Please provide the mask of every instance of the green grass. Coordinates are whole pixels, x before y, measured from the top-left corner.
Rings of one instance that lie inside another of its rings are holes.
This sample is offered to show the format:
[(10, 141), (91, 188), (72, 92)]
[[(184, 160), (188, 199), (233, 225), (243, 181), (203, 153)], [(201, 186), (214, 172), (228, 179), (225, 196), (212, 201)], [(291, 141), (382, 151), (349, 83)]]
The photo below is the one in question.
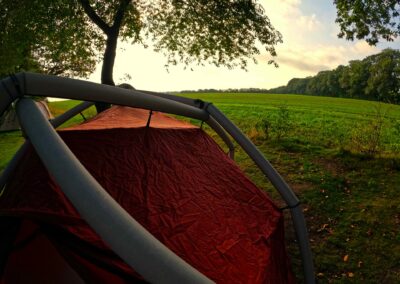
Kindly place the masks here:
[[(62, 101), (54, 102), (49, 104), (50, 109), (53, 116), (57, 116), (63, 113), (65, 110), (70, 109), (80, 103), (79, 101), (69, 100), (65, 100), (67, 101)], [(68, 126), (80, 123), (96, 114), (95, 107), (93, 106), (83, 111), (82, 115), (78, 115), (69, 120), (59, 127), (62, 127), (60, 128), (68, 127)]]
[(19, 148), (23, 142), (25, 140), (24, 139), (21, 134), (20, 131), (12, 131), (8, 132), (0, 133), (0, 172), (6, 166), (8, 162)]
[[(286, 180), (298, 195), (302, 202), (310, 232), (310, 239), (315, 262), (316, 272), (319, 283), (400, 283), (400, 106), (390, 105), (358, 100), (294, 95), (230, 94), (191, 94), (186, 96), (213, 102), (248, 135)], [(279, 206), (284, 206), (277, 193), (250, 159), (238, 149), (235, 158), (239, 165), (254, 182), (269, 193), (275, 199)], [(1, 170), (23, 140), (19, 132), (0, 133), (0, 168)], [(285, 212), (287, 241), (295, 274), (301, 280), (301, 266), (288, 212)], [(375, 122), (382, 119), (378, 148), (371, 153), (365, 150), (364, 146), (369, 146), (376, 131)], [(52, 111), (56, 114), (77, 102), (66, 101), (51, 104)], [(77, 123), (83, 120), (79, 116), (67, 124)], [(282, 121), (287, 121), (287, 126), (282, 128)], [(287, 109), (288, 113), (285, 117), (282, 109)], [(95, 112), (91, 110), (86, 116), (91, 116)], [(213, 137), (216, 136), (206, 127)]]
[(187, 97), (198, 98), (215, 103), (224, 113), (245, 131), (249, 131), (266, 118), (273, 118), (279, 111), (279, 107), (286, 106), (289, 110), (293, 125), (290, 130), (290, 138), (299, 140), (305, 148), (314, 146), (328, 148), (337, 147), (352, 150), (352, 137), (355, 130), (370, 124), (370, 121), (376, 119), (378, 109), (385, 116), (381, 140), (383, 153), (392, 154), (400, 151), (400, 106), (362, 100), (296, 95), (230, 94), (191, 94)]
[[(368, 116), (373, 115), (375, 106), (381, 105), (381, 103), (363, 100), (336, 98), (299, 95), (256, 94), (238, 93), (223, 93), (219, 94), (201, 93), (196, 93), (192, 94), (186, 94), (185, 97), (198, 98), (203, 100), (212, 102), (219, 106), (249, 107), (254, 107), (268, 110), (272, 110), (280, 105), (284, 103), (300, 112), (311, 112), (315, 114), (327, 114), (350, 117), (364, 115)], [(394, 111), (390, 114), (395, 118), (400, 119), (400, 107), (395, 105), (383, 104), (387, 108)]]

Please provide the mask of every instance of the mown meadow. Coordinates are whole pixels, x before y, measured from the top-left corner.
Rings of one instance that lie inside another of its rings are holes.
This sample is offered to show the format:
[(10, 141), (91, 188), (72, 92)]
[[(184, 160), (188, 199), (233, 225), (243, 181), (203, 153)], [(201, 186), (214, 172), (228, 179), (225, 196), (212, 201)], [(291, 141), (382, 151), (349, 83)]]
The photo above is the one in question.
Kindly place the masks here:
[[(400, 283), (400, 106), (360, 100), (294, 95), (247, 94), (206, 94), (196, 93), (183, 95), (212, 102), (216, 105), (248, 135), (286, 180), (298, 195), (302, 202), (310, 233), (310, 240), (314, 257), (317, 278), (319, 283)], [(235, 160), (248, 176), (259, 186), (270, 193), (280, 207), (284, 206), (278, 195), (255, 165), (238, 148)], [(20, 132), (0, 133), (0, 171), (23, 141)], [(301, 282), (301, 266), (294, 235), (289, 216), (285, 211), (288, 249), (295, 273)], [(75, 102), (51, 102), (52, 113), (57, 114)], [(82, 117), (78, 116), (70, 124), (82, 121)], [(84, 114), (88, 117), (94, 114), (94, 110), (90, 110)], [(210, 135), (215, 136), (208, 128)]]

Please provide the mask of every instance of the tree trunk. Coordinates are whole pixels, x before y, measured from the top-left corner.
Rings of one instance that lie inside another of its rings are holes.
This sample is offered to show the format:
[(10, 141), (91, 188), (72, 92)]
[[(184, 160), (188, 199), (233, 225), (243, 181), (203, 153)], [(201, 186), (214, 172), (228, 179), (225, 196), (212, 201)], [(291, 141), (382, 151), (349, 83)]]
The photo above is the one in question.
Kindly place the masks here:
[(111, 32), (107, 37), (105, 52), (103, 58), (103, 63), (102, 67), (101, 80), (102, 84), (113, 85), (115, 85), (113, 79), (113, 70), (116, 54), (116, 53), (118, 34), (114, 32)]
[[(119, 33), (124, 16), (132, 0), (120, 0), (118, 9), (115, 15), (114, 20), (112, 26), (109, 26), (95, 11), (90, 4), (89, 0), (79, 0), (79, 2), (82, 6), (86, 14), (91, 20), (95, 24), (102, 30), (107, 37), (106, 44), (105, 52), (104, 52), (102, 69), (101, 78), (101, 83), (114, 86), (115, 84), (113, 78), (113, 69), (115, 60), (117, 44)], [(102, 112), (110, 107), (110, 104), (102, 102), (96, 104), (96, 108), (98, 113)]]
[[(101, 76), (101, 83), (103, 84), (110, 85), (114, 86), (115, 84), (113, 78), (113, 70), (116, 54), (117, 43), (118, 37), (118, 32), (110, 32), (107, 36), (106, 46), (103, 58), (103, 62)], [(107, 103), (100, 102), (95, 104), (97, 112), (99, 113), (111, 107), (111, 105)]]

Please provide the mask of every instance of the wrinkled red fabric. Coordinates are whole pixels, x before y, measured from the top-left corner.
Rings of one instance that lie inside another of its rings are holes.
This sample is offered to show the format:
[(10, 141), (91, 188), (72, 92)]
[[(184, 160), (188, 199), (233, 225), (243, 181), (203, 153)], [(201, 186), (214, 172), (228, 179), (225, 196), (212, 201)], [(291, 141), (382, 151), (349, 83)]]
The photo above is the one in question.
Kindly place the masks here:
[[(114, 107), (82, 125), (59, 131), (62, 138), (85, 167), (113, 198), (131, 215), (160, 241), (185, 260), (217, 283), (294, 283), (284, 245), (282, 214), (266, 194), (255, 186), (241, 171), (238, 167), (204, 131), (194, 126), (159, 113), (153, 113), (149, 127), (145, 127), (149, 117), (148, 111), (124, 107)], [(35, 221), (74, 269), (86, 279), (95, 278), (96, 270), (101, 270), (119, 279), (122, 284), (142, 279), (109, 249), (92, 229), (84, 222), (44, 167), (34, 150), (30, 149), (17, 169), (0, 200), (0, 214), (26, 218)], [(111, 279), (108, 283), (118, 283)]]

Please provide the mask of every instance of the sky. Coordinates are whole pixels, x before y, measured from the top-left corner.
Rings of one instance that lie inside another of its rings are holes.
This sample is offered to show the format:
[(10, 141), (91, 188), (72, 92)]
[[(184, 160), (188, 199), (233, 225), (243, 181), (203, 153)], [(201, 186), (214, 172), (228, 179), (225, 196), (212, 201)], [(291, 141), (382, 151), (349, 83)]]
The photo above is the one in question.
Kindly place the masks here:
[[(277, 68), (267, 63), (271, 57), (265, 52), (257, 56), (258, 64), (249, 64), (247, 71), (238, 68), (233, 70), (223, 67), (218, 68), (211, 65), (201, 66), (191, 66), (193, 70), (185, 69), (183, 65), (172, 66), (167, 71), (165, 67), (166, 59), (162, 54), (155, 53), (150, 49), (145, 49), (141, 46), (120, 42), (114, 68), (114, 80), (117, 84), (125, 82), (129, 83), (137, 89), (156, 91), (174, 91), (203, 89), (256, 88), (268, 89), (286, 84), (291, 78), (301, 78), (316, 75), (319, 71), (332, 69), (341, 64), (346, 65), (349, 60), (361, 59), (369, 55), (378, 53), (385, 48), (400, 48), (400, 40), (391, 43), (383, 42), (375, 46), (370, 46), (364, 41), (348, 41), (338, 38), (339, 28), (335, 22), (336, 10), (332, 0), (259, 0), (274, 27), (283, 35), (283, 43), (276, 46), (278, 55), (275, 60), (280, 66)], [(96, 70), (90, 77), (90, 81), (99, 82), (101, 65), (99, 64)]]

